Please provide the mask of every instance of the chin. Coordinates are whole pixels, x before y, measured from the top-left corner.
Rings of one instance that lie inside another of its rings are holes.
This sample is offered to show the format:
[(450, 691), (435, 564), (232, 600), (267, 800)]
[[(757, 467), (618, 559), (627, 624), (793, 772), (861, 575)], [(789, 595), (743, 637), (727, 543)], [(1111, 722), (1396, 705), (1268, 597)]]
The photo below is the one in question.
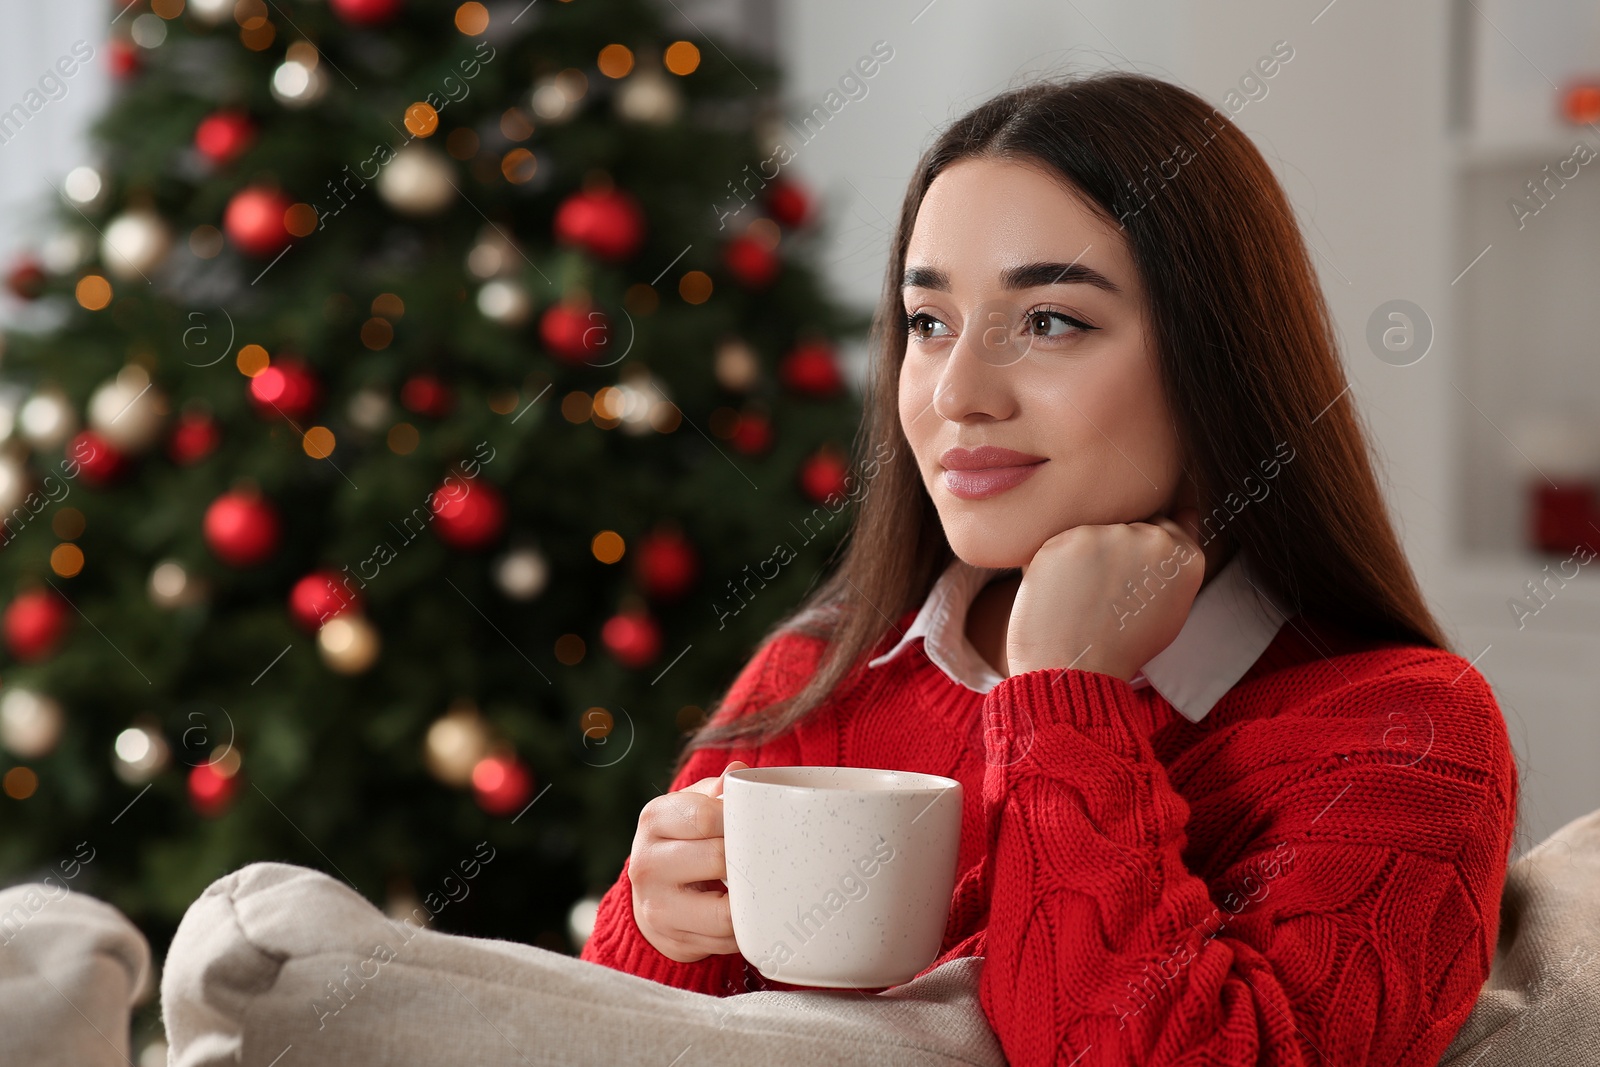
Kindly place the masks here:
[(999, 569), (1021, 568), (1032, 559), (1042, 541), (1028, 541), (1017, 537), (1014, 528), (1000, 529), (987, 527), (986, 523), (963, 522), (957, 526), (946, 524), (946, 536), (956, 556), (972, 566)]

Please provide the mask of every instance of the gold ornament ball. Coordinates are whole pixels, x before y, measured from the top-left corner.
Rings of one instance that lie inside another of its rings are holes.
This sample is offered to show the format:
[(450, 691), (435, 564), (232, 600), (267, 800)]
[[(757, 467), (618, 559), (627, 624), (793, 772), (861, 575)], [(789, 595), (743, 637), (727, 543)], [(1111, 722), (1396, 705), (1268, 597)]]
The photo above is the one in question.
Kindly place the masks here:
[(284, 106), (295, 109), (308, 107), (326, 95), (330, 79), (313, 57), (300, 58), (291, 57), (275, 69), (271, 82), (272, 95)]
[(381, 642), (375, 627), (362, 616), (346, 613), (331, 619), (320, 628), (317, 635), (318, 648), (324, 662), (331, 669), (339, 673), (353, 675), (366, 671), (376, 660), (380, 650)]
[(170, 748), (161, 733), (149, 724), (131, 726), (118, 734), (113, 746), (113, 768), (119, 779), (130, 785), (141, 785), (151, 780), (166, 767), (170, 759)]
[(568, 920), (568, 931), (574, 944), (581, 949), (593, 932), (600, 900), (593, 896), (587, 896), (574, 903), (569, 911)]
[(754, 386), (760, 374), (759, 362), (752, 348), (742, 340), (730, 339), (720, 344), (715, 357), (714, 373), (718, 383), (726, 389), (736, 392), (746, 392)]
[(443, 783), (463, 789), (471, 783), (473, 767), (490, 752), (490, 734), (488, 725), (475, 706), (468, 702), (459, 702), (429, 727), (424, 744), (424, 759), (429, 772)]
[(428, 145), (413, 144), (401, 149), (384, 167), (377, 180), (378, 194), (393, 209), (405, 215), (424, 216), (436, 214), (449, 206), (455, 200), (456, 190), (454, 183), (455, 168), (444, 154)]
[(628, 121), (659, 125), (669, 124), (677, 118), (682, 110), (683, 101), (681, 92), (655, 67), (644, 67), (619, 85), (615, 98), (615, 105), (618, 115)]
[(587, 88), (581, 73), (575, 71), (565, 71), (559, 74), (547, 75), (536, 82), (530, 100), (531, 107), (537, 117), (553, 123), (569, 121), (575, 114)]
[(467, 256), (467, 268), (472, 275), (481, 280), (486, 280), (514, 271), (523, 261), (516, 246), (508, 239), (498, 227), (485, 226)]
[(40, 263), (50, 273), (63, 274), (74, 272), (94, 255), (97, 245), (92, 236), (78, 231), (66, 231), (49, 236), (40, 248)]
[(88, 406), (88, 421), (93, 428), (115, 448), (128, 453), (143, 452), (160, 438), (165, 418), (166, 398), (151, 385), (148, 371), (136, 364), (128, 364), (112, 379), (102, 384), (91, 396)]
[(546, 587), (550, 568), (545, 556), (536, 548), (518, 548), (508, 552), (495, 563), (494, 578), (496, 584), (505, 595), (516, 600), (530, 600), (538, 596)]
[(129, 281), (148, 281), (148, 275), (160, 265), (171, 246), (171, 232), (165, 221), (150, 210), (136, 209), (114, 218), (105, 229), (101, 245), (101, 259), (108, 273), (119, 279)]
[(346, 413), (350, 421), (360, 429), (369, 433), (376, 433), (382, 431), (390, 424), (392, 415), (392, 406), (387, 396), (375, 388), (365, 387), (352, 396), (347, 406)]
[(515, 327), (527, 321), (532, 311), (532, 302), (526, 290), (518, 283), (509, 279), (496, 279), (488, 282), (479, 290), (477, 297), (478, 308), (485, 317), (504, 326)]
[(54, 749), (62, 733), (65, 715), (61, 705), (55, 699), (25, 688), (10, 687), (0, 697), (0, 744), (20, 759), (35, 759), (45, 756)]
[(153, 603), (159, 607), (171, 609), (204, 602), (208, 593), (205, 579), (192, 576), (178, 560), (168, 559), (160, 562), (152, 569), (148, 582), (148, 592)]
[(25, 501), (31, 482), (26, 466), (16, 454), (8, 450), (0, 454), (0, 515), (8, 515)]
[(46, 385), (33, 394), (21, 408), (18, 419), (23, 437), (36, 448), (48, 449), (63, 443), (78, 430), (77, 417), (66, 395), (57, 387)]
[(236, 0), (189, 0), (186, 11), (208, 25), (216, 25), (231, 17), (235, 11)]

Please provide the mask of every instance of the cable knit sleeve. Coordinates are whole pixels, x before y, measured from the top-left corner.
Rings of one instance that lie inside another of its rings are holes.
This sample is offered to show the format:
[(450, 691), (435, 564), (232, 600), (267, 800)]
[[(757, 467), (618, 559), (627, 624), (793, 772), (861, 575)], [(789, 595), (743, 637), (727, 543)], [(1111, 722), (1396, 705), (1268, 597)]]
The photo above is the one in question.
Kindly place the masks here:
[(1138, 723), (1139, 702), (1159, 699), (1111, 675), (1077, 670), (1035, 670), (1008, 678), (986, 694), (984, 807), (994, 868), (980, 1000), (1012, 1067), (1043, 1065), (1434, 1065), (1470, 1012), (1492, 961), (1516, 799), (1515, 767), (1503, 719), (1486, 682), (1458, 656), (1408, 647), (1384, 671), (1351, 669), (1356, 678), (1329, 686), (1276, 676), (1273, 712), (1215, 723), (1202, 759), (1183, 770), (1248, 813), (1220, 828), (1209, 882), (1187, 868), (1183, 856), (1189, 811)]
[[(629, 862), (626, 858), (618, 879), (600, 899), (593, 930), (578, 957), (678, 988), (720, 996), (746, 992), (767, 985), (756, 970), (738, 952), (711, 955), (691, 963), (682, 963), (665, 956), (646, 939), (634, 921)], [(740, 671), (715, 715), (719, 722), (762, 708), (798, 689), (808, 676), (797, 668), (795, 643), (809, 639), (780, 635), (764, 644)], [(678, 791), (703, 778), (720, 774), (731, 760), (740, 760), (752, 766), (793, 764), (799, 760), (792, 733), (764, 746), (711, 747), (694, 751), (667, 791)]]

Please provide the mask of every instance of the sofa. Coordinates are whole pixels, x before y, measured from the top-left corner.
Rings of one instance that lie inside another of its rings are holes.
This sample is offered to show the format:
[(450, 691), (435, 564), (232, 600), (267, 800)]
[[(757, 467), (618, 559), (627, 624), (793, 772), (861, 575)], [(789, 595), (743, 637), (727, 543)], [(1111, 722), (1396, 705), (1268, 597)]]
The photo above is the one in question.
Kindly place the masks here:
[[(1437, 1067), (1591, 1067), (1600, 1062), (1600, 810), (1568, 824), (1511, 864), (1503, 891), (1499, 942), (1491, 971), (1470, 1017)], [(149, 946), (136, 927), (114, 908), (55, 881), (0, 889), (0, 1064), (92, 1067), (136, 1064), (128, 1030), (132, 1009), (155, 995)], [(514, 1067), (524, 1061), (507, 1047), (503, 1064)], [(270, 985), (255, 995), (272, 997)]]

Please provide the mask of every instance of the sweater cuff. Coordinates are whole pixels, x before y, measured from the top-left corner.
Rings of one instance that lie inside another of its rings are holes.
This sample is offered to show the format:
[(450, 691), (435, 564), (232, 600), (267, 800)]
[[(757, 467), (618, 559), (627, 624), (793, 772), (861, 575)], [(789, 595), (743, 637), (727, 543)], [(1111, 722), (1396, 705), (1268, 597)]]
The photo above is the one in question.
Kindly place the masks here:
[(1103, 748), (1122, 755), (1135, 756), (1141, 753), (1141, 738), (1137, 725), (1140, 716), (1139, 697), (1129, 682), (1109, 674), (1075, 669), (1043, 668), (1011, 676), (994, 686), (984, 698), (987, 758), (992, 765), (1007, 766), (1025, 758), (1039, 735), (1058, 727), (1070, 727)]

